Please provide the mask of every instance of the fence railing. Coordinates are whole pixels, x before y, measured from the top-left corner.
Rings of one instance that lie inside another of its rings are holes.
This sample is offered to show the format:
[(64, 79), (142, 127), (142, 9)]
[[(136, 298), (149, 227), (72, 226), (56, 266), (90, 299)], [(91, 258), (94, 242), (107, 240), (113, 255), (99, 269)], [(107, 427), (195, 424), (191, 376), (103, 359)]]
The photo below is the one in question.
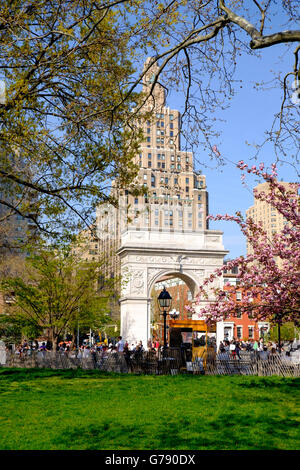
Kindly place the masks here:
[(126, 355), (114, 351), (110, 353), (105, 352), (79, 353), (75, 352), (29, 351), (21, 355), (6, 351), (6, 358), (1, 367), (68, 369), (96, 369), (109, 372), (164, 375), (168, 374), (173, 375), (184, 373), (193, 374), (220, 375), (252, 375), (265, 376), (276, 375), (288, 377), (300, 377), (300, 363), (291, 361), (287, 356), (273, 355), (262, 357), (258, 353), (240, 352), (240, 358), (222, 354), (206, 354), (201, 357), (196, 357), (192, 362), (180, 348), (169, 348), (165, 353), (161, 352), (147, 351)]

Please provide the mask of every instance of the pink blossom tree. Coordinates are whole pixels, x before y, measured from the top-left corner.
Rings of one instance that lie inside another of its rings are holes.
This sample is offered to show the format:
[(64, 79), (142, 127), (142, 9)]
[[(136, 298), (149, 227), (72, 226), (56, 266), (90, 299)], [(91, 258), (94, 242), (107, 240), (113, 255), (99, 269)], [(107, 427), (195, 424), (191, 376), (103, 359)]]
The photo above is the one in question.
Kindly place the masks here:
[[(272, 165), (272, 169), (270, 173), (265, 172), (263, 164), (250, 167), (241, 160), (237, 165), (242, 171), (256, 175), (268, 183), (269, 190), (265, 192), (258, 192), (254, 189), (254, 197), (268, 203), (284, 216), (285, 222), (283, 230), (269, 238), (261, 223), (256, 224), (250, 216), (245, 220), (240, 212), (236, 212), (235, 216), (226, 215), (207, 216), (212, 220), (226, 220), (236, 222), (247, 239), (248, 244), (252, 247), (248, 255), (236, 258), (214, 272), (201, 286), (196, 301), (198, 305), (209, 298), (208, 290), (213, 293), (215, 300), (199, 310), (199, 317), (205, 316), (207, 322), (221, 321), (240, 312), (249, 314), (256, 319), (270, 322), (278, 325), (278, 340), (280, 348), (280, 324), (293, 321), (296, 326), (300, 324), (300, 217), (298, 189), (300, 185), (296, 183), (291, 184), (289, 189), (278, 182), (276, 165)], [(239, 268), (238, 285), (228, 287), (226, 291), (218, 287), (209, 289), (209, 285), (217, 278), (223, 275), (224, 271), (235, 267)], [(238, 291), (243, 291), (242, 300), (236, 303), (234, 294)], [(244, 172), (241, 178), (245, 178)]]

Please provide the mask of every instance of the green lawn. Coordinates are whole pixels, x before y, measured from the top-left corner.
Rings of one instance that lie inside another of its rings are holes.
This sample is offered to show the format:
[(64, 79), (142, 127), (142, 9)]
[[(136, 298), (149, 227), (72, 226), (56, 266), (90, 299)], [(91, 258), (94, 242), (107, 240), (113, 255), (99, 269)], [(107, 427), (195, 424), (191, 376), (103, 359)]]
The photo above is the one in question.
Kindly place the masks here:
[(175, 450), (179, 449), (192, 450), (220, 450), (269, 449), (294, 450), (299, 449), (299, 378), (220, 376), (142, 376), (101, 373), (97, 371), (72, 370), (0, 369), (0, 389), (1, 393), (0, 418), (0, 449), (19, 450), (112, 449)]

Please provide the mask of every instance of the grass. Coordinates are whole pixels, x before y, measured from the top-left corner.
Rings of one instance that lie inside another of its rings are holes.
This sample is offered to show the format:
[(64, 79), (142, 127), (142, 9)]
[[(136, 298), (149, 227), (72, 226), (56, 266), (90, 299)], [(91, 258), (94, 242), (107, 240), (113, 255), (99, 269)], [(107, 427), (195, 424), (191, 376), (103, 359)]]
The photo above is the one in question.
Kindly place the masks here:
[(0, 450), (116, 450), (120, 449), (135, 450), (215, 450), (299, 450), (299, 445), (299, 378), (223, 376), (144, 376), (112, 374), (89, 370), (0, 369)]

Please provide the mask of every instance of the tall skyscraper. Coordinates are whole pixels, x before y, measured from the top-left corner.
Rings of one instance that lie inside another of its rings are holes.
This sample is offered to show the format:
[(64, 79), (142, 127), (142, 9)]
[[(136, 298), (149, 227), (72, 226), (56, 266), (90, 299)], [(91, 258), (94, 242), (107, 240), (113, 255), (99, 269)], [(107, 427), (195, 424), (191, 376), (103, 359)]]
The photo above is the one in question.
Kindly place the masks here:
[[(107, 275), (111, 277), (119, 274), (119, 262), (115, 253), (118, 248), (121, 233), (129, 228), (137, 230), (145, 230), (161, 232), (167, 231), (202, 232), (209, 228), (206, 219), (208, 211), (208, 194), (206, 190), (206, 180), (203, 174), (194, 170), (193, 153), (181, 150), (181, 117), (179, 111), (166, 106), (166, 93), (164, 87), (158, 83), (154, 84), (158, 66), (155, 64), (151, 66), (151, 57), (144, 64), (144, 76), (143, 91), (148, 97), (143, 107), (143, 112), (148, 112), (149, 120), (140, 120), (139, 125), (143, 131), (144, 139), (141, 144), (139, 152), (134, 159), (139, 168), (136, 183), (145, 189), (146, 193), (142, 195), (132, 195), (125, 187), (117, 195), (119, 205), (117, 209), (110, 205), (105, 204), (98, 206), (96, 214), (96, 222), (97, 230), (100, 241), (100, 250), (107, 254)], [(115, 185), (112, 190), (116, 196)]]
[[(249, 208), (246, 212), (246, 216), (247, 218), (251, 217), (256, 224), (260, 222), (262, 225), (262, 227), (266, 232), (268, 239), (272, 238), (273, 234), (281, 232), (286, 224), (288, 224), (288, 222), (282, 214), (278, 212), (276, 208), (264, 201), (254, 198), (254, 205)], [(264, 192), (267, 194), (269, 190), (269, 184), (266, 182), (256, 185), (255, 190), (259, 193)], [(281, 182), (280, 184), (286, 188), (286, 189), (294, 192), (297, 197), (297, 192), (292, 184), (287, 182)], [(251, 245), (247, 242), (247, 254), (252, 253), (252, 249)]]

